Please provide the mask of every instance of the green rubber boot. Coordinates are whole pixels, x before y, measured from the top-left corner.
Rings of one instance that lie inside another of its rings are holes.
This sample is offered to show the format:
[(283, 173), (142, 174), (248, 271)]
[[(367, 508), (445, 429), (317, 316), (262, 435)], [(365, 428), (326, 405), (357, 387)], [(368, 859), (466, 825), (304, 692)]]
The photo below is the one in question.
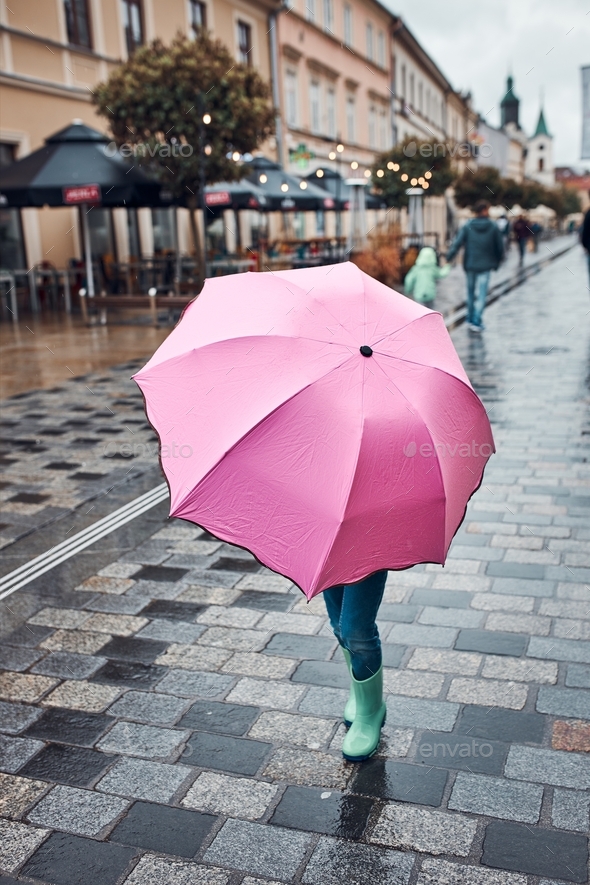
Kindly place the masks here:
[(350, 761), (359, 762), (368, 759), (377, 749), (380, 739), (380, 732), (386, 717), (386, 707), (383, 697), (383, 667), (367, 680), (357, 681), (351, 671), (352, 685), (355, 697), (356, 709), (354, 720), (343, 741), (342, 749), (343, 757)]
[[(344, 709), (343, 720), (346, 726), (350, 727), (355, 717), (356, 707), (356, 703), (353, 685), (351, 684), (349, 697)], [(352, 680), (351, 656), (348, 650), (341, 646), (344, 657), (348, 668), (349, 674)]]

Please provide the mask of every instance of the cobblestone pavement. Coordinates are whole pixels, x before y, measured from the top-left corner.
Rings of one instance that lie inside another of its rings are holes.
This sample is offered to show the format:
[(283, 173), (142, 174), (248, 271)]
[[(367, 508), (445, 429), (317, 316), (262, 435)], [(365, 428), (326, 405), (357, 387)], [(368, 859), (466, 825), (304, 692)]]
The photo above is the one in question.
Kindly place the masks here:
[[(180, 521), (167, 521), (163, 505), (0, 603), (4, 634), (0, 662), (0, 884), (31, 881), (64, 885), (265, 885), (280, 883), (311, 885), (549, 885), (587, 882), (590, 789), (590, 479), (588, 467), (588, 367), (590, 306), (584, 258), (577, 248), (488, 310), (483, 337), (458, 328), (453, 337), (468, 372), (489, 410), (498, 448), (453, 545), (446, 568), (428, 565), (389, 575), (380, 621), (384, 649), (388, 720), (377, 756), (363, 765), (344, 763), (339, 752), (347, 679), (345, 666), (328, 627), (321, 597), (307, 606), (299, 591), (245, 554)], [(50, 396), (36, 398), (35, 410), (46, 411)]]

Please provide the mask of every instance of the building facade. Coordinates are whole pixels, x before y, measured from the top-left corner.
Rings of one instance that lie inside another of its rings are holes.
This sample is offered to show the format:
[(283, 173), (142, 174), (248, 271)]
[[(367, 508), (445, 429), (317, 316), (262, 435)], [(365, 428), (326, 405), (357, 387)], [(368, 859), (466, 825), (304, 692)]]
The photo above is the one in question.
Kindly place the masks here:
[[(276, 0), (87, 0), (21, 0), (16, 4), (0, 5), (0, 87), (3, 95), (0, 110), (0, 161), (5, 166), (42, 146), (45, 138), (77, 119), (106, 133), (106, 121), (97, 115), (91, 102), (92, 88), (133, 52), (134, 48), (157, 37), (169, 43), (178, 31), (190, 35), (205, 27), (225, 43), (237, 60), (256, 66), (265, 80), (271, 82), (272, 56), (272, 17), (280, 5)], [(72, 208), (8, 210), (0, 208), (1, 237), (11, 243), (12, 262), (23, 268), (46, 260), (63, 267), (69, 257), (82, 255), (77, 210)], [(137, 210), (137, 237), (125, 209), (103, 210), (92, 212), (93, 244), (125, 261), (135, 250), (148, 255), (173, 246), (174, 224), (170, 210)], [(190, 251), (190, 228), (180, 209), (179, 239), (182, 251)], [(264, 149), (272, 155), (277, 153), (274, 139)]]

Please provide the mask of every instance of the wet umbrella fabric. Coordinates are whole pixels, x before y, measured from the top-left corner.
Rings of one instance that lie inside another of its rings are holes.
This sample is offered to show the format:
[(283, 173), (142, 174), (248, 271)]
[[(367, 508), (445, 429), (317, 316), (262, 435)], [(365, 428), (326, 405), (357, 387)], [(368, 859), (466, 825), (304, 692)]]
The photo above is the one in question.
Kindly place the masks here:
[(452, 539), (463, 518), (468, 499), (479, 485), (494, 442), (487, 416), (462, 367), (440, 315), (413, 302), (346, 263), (327, 267), (210, 279), (172, 333), (135, 378), (145, 397), (147, 414), (162, 442), (162, 465), (171, 490), (170, 515), (195, 522), (223, 540), (247, 548), (266, 566), (294, 580), (309, 598), (335, 584), (356, 582), (380, 568), (400, 569), (422, 562), (444, 563)]

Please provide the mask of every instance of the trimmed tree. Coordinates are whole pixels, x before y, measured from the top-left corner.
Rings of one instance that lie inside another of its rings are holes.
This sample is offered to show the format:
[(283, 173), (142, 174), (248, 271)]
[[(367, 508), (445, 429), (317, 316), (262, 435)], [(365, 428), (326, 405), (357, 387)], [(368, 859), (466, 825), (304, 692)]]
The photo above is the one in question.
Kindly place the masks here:
[(474, 173), (467, 169), (456, 181), (454, 185), (454, 200), (461, 207), (471, 207), (480, 200), (486, 200), (492, 205), (498, 205), (503, 203), (503, 196), (504, 182), (496, 168), (486, 166), (478, 168)]
[(442, 195), (453, 180), (454, 176), (451, 166), (449, 152), (445, 146), (433, 141), (418, 141), (408, 138), (401, 144), (394, 147), (389, 151), (378, 156), (371, 169), (372, 183), (376, 192), (382, 195), (388, 206), (399, 208), (408, 205), (409, 199), (405, 192), (412, 186), (412, 180), (423, 180), (426, 184), (425, 196), (435, 196)]
[(176, 199), (189, 208), (196, 254), (200, 259), (200, 243), (194, 219), (194, 209), (198, 207), (201, 185), (242, 178), (246, 170), (230, 158), (233, 152), (240, 154), (255, 151), (274, 131), (275, 112), (272, 106), (270, 88), (254, 68), (237, 63), (223, 43), (203, 31), (193, 41), (179, 33), (168, 47), (158, 39), (140, 48), (95, 89), (93, 101), (99, 112), (108, 120), (113, 137), (118, 146), (144, 166), (170, 189)]

